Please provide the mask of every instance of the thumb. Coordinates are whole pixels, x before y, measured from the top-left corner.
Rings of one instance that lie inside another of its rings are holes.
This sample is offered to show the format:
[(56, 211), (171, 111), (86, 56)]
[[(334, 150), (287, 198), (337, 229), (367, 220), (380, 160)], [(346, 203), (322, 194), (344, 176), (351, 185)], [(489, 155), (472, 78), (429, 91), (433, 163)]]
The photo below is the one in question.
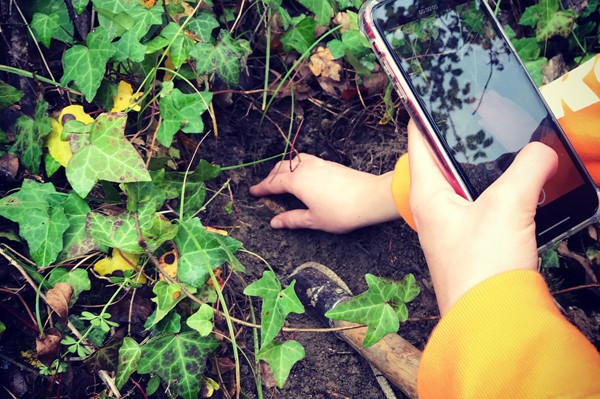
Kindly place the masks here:
[(497, 198), (503, 198), (503, 200), (515, 202), (517, 206), (532, 212), (536, 210), (540, 193), (544, 185), (555, 174), (558, 164), (558, 157), (554, 150), (545, 144), (538, 142), (532, 142), (525, 146), (519, 153), (510, 166), (492, 186), (495, 191), (499, 190), (503, 193), (496, 192)]

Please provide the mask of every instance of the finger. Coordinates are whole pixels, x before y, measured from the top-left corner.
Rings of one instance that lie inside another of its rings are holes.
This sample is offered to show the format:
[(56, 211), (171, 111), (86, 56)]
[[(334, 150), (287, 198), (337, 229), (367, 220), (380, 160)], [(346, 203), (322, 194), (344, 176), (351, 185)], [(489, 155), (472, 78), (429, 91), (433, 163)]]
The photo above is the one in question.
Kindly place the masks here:
[(274, 176), (269, 176), (256, 185), (249, 187), (250, 194), (259, 197), (270, 195), (279, 194), (289, 193), (287, 186), (287, 180), (290, 176), (284, 175), (279, 174)]
[(409, 162), (411, 185), (411, 193), (419, 197), (426, 196), (439, 191), (454, 191), (444, 176), (440, 168), (433, 152), (422, 133), (421, 133), (412, 119), (411, 119), (408, 125), (408, 139)]
[(538, 142), (533, 142), (524, 147), (519, 153), (511, 165), (490, 188), (489, 190), (501, 190), (501, 194), (496, 193), (498, 197), (502, 197), (507, 201), (517, 201), (521, 207), (525, 205), (527, 210), (535, 212), (538, 202), (540, 192), (544, 185), (555, 173), (558, 165), (558, 157), (554, 150), (545, 144)]
[(289, 229), (312, 228), (313, 223), (312, 223), (310, 210), (306, 209), (294, 209), (296, 210), (287, 211), (276, 216), (272, 218), (270, 224), (272, 228), (276, 229), (280, 229), (285, 228)]

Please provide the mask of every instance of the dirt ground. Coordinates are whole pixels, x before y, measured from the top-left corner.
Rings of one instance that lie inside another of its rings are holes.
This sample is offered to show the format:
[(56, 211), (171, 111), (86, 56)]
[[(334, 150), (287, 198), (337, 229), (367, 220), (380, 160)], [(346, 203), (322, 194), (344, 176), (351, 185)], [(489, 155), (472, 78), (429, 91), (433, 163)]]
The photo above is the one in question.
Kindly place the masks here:
[[(246, 249), (259, 254), (268, 262), (282, 280), (296, 267), (308, 261), (319, 262), (329, 267), (341, 277), (355, 294), (367, 290), (363, 275), (367, 273), (396, 280), (403, 278), (408, 273), (413, 273), (422, 289), (420, 297), (409, 306), (409, 318), (436, 316), (435, 297), (428, 289), (430, 281), (417, 236), (404, 222), (400, 221), (362, 229), (348, 234), (337, 235), (307, 230), (274, 230), (268, 225), (274, 208), (248, 194), (248, 188), (268, 174), (276, 161), (271, 161), (254, 166), (222, 173), (221, 179), (231, 179), (236, 214), (224, 220), (222, 212), (204, 218), (206, 224), (225, 227), (235, 225), (231, 235), (243, 242)], [(406, 143), (405, 127), (400, 125), (396, 128), (393, 123), (383, 126), (377, 124), (377, 111), (363, 108), (358, 99), (355, 103), (327, 102), (329, 109), (313, 105), (305, 111), (303, 125), (295, 144), (297, 151), (310, 153), (364, 171), (379, 174), (392, 169), (398, 156), (405, 151)], [(333, 333), (297, 333), (293, 335), (306, 349), (306, 358), (294, 367), (283, 390), (265, 389), (265, 397), (290, 398), (385, 398), (367, 362)], [(256, 116), (251, 112), (240, 120), (233, 118), (222, 124), (219, 140), (209, 140), (202, 151), (210, 161), (224, 166), (265, 158), (283, 151), (284, 140), (268, 121), (259, 130)], [(399, 333), (421, 350), (436, 321), (426, 320), (405, 323)], [(253, 256), (242, 254), (240, 259), (247, 268), (248, 281), (260, 278), (265, 264)], [(316, 315), (308, 313), (303, 315), (291, 315), (289, 325), (296, 327), (325, 327)], [(269, 198), (286, 209), (303, 205), (290, 196), (277, 196)], [(246, 114), (248, 103), (242, 99), (233, 106), (230, 115)], [(247, 376), (244, 380), (245, 393), (253, 392), (253, 379)]]
[[(225, 227), (235, 226), (231, 234), (244, 243), (245, 248), (262, 256), (282, 279), (303, 262), (314, 261), (327, 265), (343, 279), (354, 293), (365, 292), (366, 284), (363, 277), (366, 273), (397, 280), (409, 273), (414, 274), (422, 293), (409, 306), (409, 316), (412, 320), (402, 325), (399, 334), (421, 350), (436, 323), (432, 318), (438, 315), (430, 278), (416, 233), (402, 221), (365, 228), (348, 234), (338, 235), (306, 230), (272, 230), (268, 223), (273, 214), (271, 207), (248, 194), (248, 188), (268, 174), (275, 161), (250, 167), (224, 172), (219, 179), (230, 179), (236, 213), (224, 219), (222, 212), (202, 216), (206, 224)], [(328, 109), (312, 105), (303, 112), (305, 120), (295, 145), (298, 151), (311, 153), (363, 171), (379, 174), (392, 169), (397, 158), (406, 148), (405, 124), (407, 119), (400, 109), (396, 124), (378, 125), (377, 100), (366, 110), (359, 101), (348, 103), (326, 101)], [(265, 397), (289, 399), (302, 398), (328, 399), (335, 398), (386, 398), (366, 361), (333, 333), (295, 333), (292, 337), (302, 343), (306, 350), (306, 358), (294, 366), (283, 390), (265, 387)], [(241, 99), (230, 108), (230, 115), (248, 115), (242, 118), (229, 118), (223, 113), (219, 140), (208, 140), (203, 149), (203, 155), (212, 162), (222, 165), (231, 165), (265, 158), (282, 151), (285, 142), (269, 122), (260, 129), (247, 101)], [(558, 298), (568, 315), (598, 347), (600, 343), (598, 296), (563, 295)], [(548, 277), (557, 288), (582, 283), (580, 266), (566, 262), (563, 270)], [(265, 265), (254, 256), (241, 254), (240, 259), (248, 269), (246, 276), (249, 282), (260, 277)], [(310, 314), (289, 317), (289, 327), (324, 327), (317, 316)], [(303, 205), (289, 195), (270, 198), (287, 209)], [(244, 374), (244, 392), (252, 397), (255, 382), (251, 375)], [(251, 347), (251, 333), (246, 331), (247, 344)], [(398, 390), (394, 390), (398, 398), (406, 397)], [(270, 115), (277, 114), (278, 110), (273, 110)]]

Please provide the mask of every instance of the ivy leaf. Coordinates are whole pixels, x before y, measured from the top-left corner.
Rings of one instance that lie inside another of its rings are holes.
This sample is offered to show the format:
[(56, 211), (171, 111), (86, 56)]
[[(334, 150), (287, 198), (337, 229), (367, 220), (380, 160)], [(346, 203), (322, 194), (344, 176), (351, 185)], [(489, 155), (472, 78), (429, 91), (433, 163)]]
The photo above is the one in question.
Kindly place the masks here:
[(184, 62), (186, 62), (190, 55), (190, 51), (195, 41), (184, 34), (184, 30), (180, 30), (180, 26), (172, 21), (161, 31), (160, 38), (166, 40), (166, 44), (171, 43), (169, 50), (175, 69), (179, 69)]
[[(136, 226), (134, 213), (130, 211), (126, 211), (121, 214), (114, 216), (108, 216), (93, 212), (89, 213), (88, 226), (88, 232), (97, 242), (112, 248), (118, 248), (126, 252), (138, 254), (144, 253), (144, 249), (139, 246), (139, 239)], [(156, 206), (154, 202), (148, 202), (141, 207), (138, 213), (138, 218), (141, 232), (150, 251), (156, 250), (162, 243), (175, 237), (178, 227), (162, 217), (161, 215), (155, 212)]]
[(213, 336), (201, 337), (195, 330), (178, 334), (169, 334), (150, 339), (143, 347), (138, 366), (138, 373), (143, 374), (155, 373), (160, 376), (165, 385), (169, 385), (175, 395), (179, 395), (186, 399), (198, 399), (200, 387), (208, 356), (218, 347), (219, 343)]
[(197, 72), (201, 74), (209, 74), (214, 72), (228, 84), (235, 85), (238, 83), (240, 70), (245, 67), (247, 58), (251, 51), (248, 41), (241, 39), (236, 40), (231, 37), (230, 33), (226, 30), (221, 30), (216, 44), (201, 42), (197, 43), (191, 51), (190, 54), (196, 61)]
[(72, 192), (67, 198), (63, 205), (67, 219), (69, 223), (69, 227), (66, 231), (63, 238), (64, 242), (63, 249), (60, 255), (60, 259), (69, 259), (86, 254), (99, 248), (98, 243), (88, 233), (86, 229), (87, 218), (90, 211), (89, 205), (80, 197), (76, 193)]
[(572, 33), (576, 23), (577, 15), (576, 13), (570, 10), (559, 10), (543, 19), (539, 19), (536, 31), (536, 37), (538, 41), (546, 41), (555, 36), (567, 37)]
[(89, 3), (89, 0), (72, 0), (73, 7), (77, 14), (81, 14), (86, 8)]
[(405, 304), (415, 298), (419, 294), (419, 289), (412, 274), (407, 275), (402, 282), (394, 282), (368, 274), (364, 276), (369, 287), (368, 291), (338, 305), (327, 312), (325, 316), (333, 319), (349, 321), (369, 325), (362, 347), (368, 347), (377, 342), (386, 335), (398, 331), (400, 321), (405, 321), (408, 315), (408, 311)]
[(60, 31), (60, 19), (59, 15), (55, 13), (47, 14), (39, 13), (35, 13), (32, 18), (31, 24), (30, 25), (39, 41), (47, 48), (50, 48), (50, 43), (52, 38), (56, 38), (56, 34), (59, 29)]
[(112, 43), (113, 35), (108, 32), (104, 27), (101, 26), (87, 36), (87, 47), (82, 45), (77, 45), (66, 51), (63, 59), (64, 67), (64, 73), (61, 79), (61, 84), (67, 84), (74, 81), (85, 97), (88, 102), (92, 101), (100, 85), (105, 72), (107, 63), (114, 53), (115, 49)]
[(139, 0), (91, 0), (96, 9), (104, 10), (113, 14), (116, 14), (127, 11), (133, 8), (139, 4)]
[(143, 62), (146, 51), (148, 47), (140, 42), (140, 41), (148, 32), (153, 25), (160, 25), (162, 22), (162, 8), (160, 4), (155, 5), (148, 10), (138, 2), (135, 6), (127, 11), (113, 17), (113, 23), (119, 22), (123, 31), (121, 37), (115, 44), (115, 53), (113, 58), (118, 61), (123, 61), (130, 60), (134, 62)]
[(187, 319), (186, 324), (191, 328), (197, 331), (203, 337), (208, 335), (212, 332), (213, 326), (212, 320), (214, 316), (214, 311), (212, 307), (205, 303), (201, 305), (200, 309), (193, 314)]
[(205, 91), (199, 94), (184, 94), (180, 90), (175, 88), (170, 95), (162, 98), (159, 105), (161, 116), (164, 118), (157, 134), (158, 141), (166, 147), (169, 147), (175, 134), (181, 129), (184, 133), (202, 133), (204, 130), (204, 125), (202, 119), (202, 114), (207, 110), (209, 105), (212, 100), (212, 93)]
[(16, 131), (16, 140), (10, 150), (11, 153), (20, 155), (21, 160), (25, 167), (33, 174), (38, 174), (41, 160), (43, 143), (43, 138), (49, 134), (52, 130), (51, 121), (46, 112), (48, 107), (48, 103), (44, 101), (39, 101), (36, 106), (33, 119), (25, 115), (20, 116), (15, 125)]
[(115, 382), (120, 390), (130, 377), (136, 370), (138, 366), (138, 363), (141, 357), (141, 349), (135, 340), (129, 337), (125, 337), (121, 347), (119, 350), (119, 359), (118, 363), (117, 376)]
[(237, 251), (242, 245), (240, 242), (230, 237), (226, 237), (214, 232), (211, 232), (204, 229), (198, 218), (194, 218), (180, 224), (175, 240), (179, 253), (178, 276), (181, 281), (196, 287), (201, 287), (206, 283), (210, 276), (208, 269), (209, 267), (212, 271), (226, 261), (234, 262), (233, 253)]
[(65, 4), (64, 0), (50, 0), (46, 1), (29, 2), (34, 3), (31, 7), (30, 11), (32, 14), (39, 13), (49, 15), (55, 14), (58, 15), (58, 20), (61, 28), (54, 31), (54, 38), (68, 44), (73, 43), (74, 27)]
[(0, 215), (14, 222), (18, 223), (21, 237), (27, 241), (30, 253), (37, 266), (47, 266), (55, 261), (63, 246), (63, 234), (70, 225), (60, 204), (64, 199), (56, 191), (51, 183), (41, 184), (31, 180), (24, 180), (21, 189), (15, 193), (0, 199)]
[(283, 343), (272, 342), (261, 348), (257, 355), (258, 359), (266, 361), (271, 368), (275, 381), (280, 389), (283, 388), (284, 385), (294, 364), (305, 358), (305, 351), (302, 345), (298, 342), (294, 340), (289, 340)]
[(71, 298), (71, 304), (74, 303), (82, 292), (91, 290), (91, 282), (87, 270), (81, 269), (68, 270), (62, 267), (56, 267), (50, 273), (48, 279), (49, 284), (53, 287), (56, 283), (63, 282), (68, 283), (73, 289), (73, 294)]
[(316, 19), (319, 26), (326, 26), (330, 21), (332, 17), (333, 11), (332, 7), (328, 0), (298, 0), (301, 4), (315, 14)]
[(149, 329), (161, 321), (180, 301), (186, 297), (181, 288), (178, 284), (174, 284), (164, 280), (162, 280), (157, 282), (152, 291), (157, 295), (150, 300), (158, 304), (153, 316), (151, 323), (146, 323), (145, 328)]
[[(119, 182), (150, 181), (150, 177), (143, 160), (130, 142), (125, 138), (124, 133), (126, 118), (126, 114), (120, 113), (105, 113), (98, 116), (94, 123), (87, 125), (90, 130), (89, 135), (89, 141), (84, 141), (79, 149), (74, 152), (66, 167), (66, 175), (73, 188), (84, 199), (96, 183), (100, 180)], [(69, 121), (65, 127), (74, 126), (74, 121)]]
[(308, 50), (311, 45), (315, 43), (315, 36), (316, 22), (311, 18), (305, 17), (280, 39), (286, 51), (293, 49), (302, 54)]
[(190, 19), (190, 20), (186, 26), (186, 29), (188, 29), (195, 33), (203, 42), (209, 42), (212, 38), (212, 33), (215, 28), (220, 27), (218, 22), (212, 13), (206, 12), (201, 12), (196, 16), (198, 17)]
[(280, 283), (273, 272), (269, 271), (265, 271), (261, 279), (254, 282), (246, 287), (244, 290), (245, 295), (262, 297), (263, 301), (261, 316), (261, 348), (264, 347), (275, 338), (283, 326), (285, 319), (291, 312), (300, 314), (304, 312), (304, 308), (297, 296), (294, 290), (295, 281), (282, 291)]
[(23, 92), (8, 84), (0, 80), (0, 110), (16, 103), (20, 101), (24, 94)]

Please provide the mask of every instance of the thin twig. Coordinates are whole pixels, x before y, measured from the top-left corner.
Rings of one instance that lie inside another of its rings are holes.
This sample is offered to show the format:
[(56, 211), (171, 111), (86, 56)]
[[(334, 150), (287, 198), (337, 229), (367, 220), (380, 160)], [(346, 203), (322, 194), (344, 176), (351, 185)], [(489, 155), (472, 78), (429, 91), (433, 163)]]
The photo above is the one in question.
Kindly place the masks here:
[(558, 290), (550, 293), (554, 296), (561, 295), (569, 292), (590, 288), (600, 288), (600, 283), (591, 283), (589, 284), (581, 285), (564, 289)]

